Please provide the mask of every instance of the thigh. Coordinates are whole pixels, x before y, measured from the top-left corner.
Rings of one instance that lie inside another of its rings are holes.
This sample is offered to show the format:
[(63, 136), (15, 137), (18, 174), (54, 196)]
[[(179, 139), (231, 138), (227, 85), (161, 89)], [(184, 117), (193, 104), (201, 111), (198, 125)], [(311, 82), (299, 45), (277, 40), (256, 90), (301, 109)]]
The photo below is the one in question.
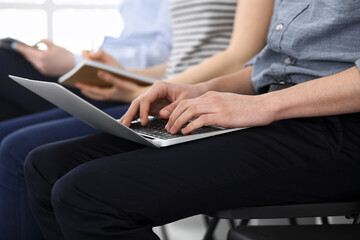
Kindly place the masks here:
[[(66, 124), (61, 124), (62, 119), (69, 117), (70, 115), (62, 110), (57, 108), (53, 109), (20, 117), (4, 121), (0, 121), (0, 143), (2, 139), (11, 133), (23, 128), (28, 127), (34, 127), (36, 124), (36, 131), (34, 128), (31, 134), (37, 134), (40, 138), (42, 133), (46, 139), (50, 134), (45, 134), (49, 132), (56, 137), (56, 134), (61, 134), (63, 130), (66, 136), (70, 131), (74, 133), (70, 137), (84, 135), (86, 134), (82, 134), (84, 128), (88, 134), (95, 133), (95, 131), (88, 131), (87, 125), (76, 119), (71, 120), (67, 120)], [(115, 118), (120, 118), (126, 111), (128, 107), (127, 105), (122, 106), (121, 105), (103, 109), (103, 111)], [(40, 124), (44, 123), (44, 125)]]
[[(30, 113), (42, 111), (53, 108), (53, 105), (48, 102), (15, 82), (8, 77), (9, 74), (16, 75), (24, 77), (53, 82), (57, 81), (57, 78), (53, 77), (47, 77), (42, 74), (38, 71), (20, 54), (16, 52), (3, 49), (0, 49), (0, 65), (2, 66), (0, 69), (0, 102), (5, 102), (9, 106), (9, 110), (3, 108), (0, 114), (0, 119), (10, 119), (6, 117), (8, 113), (13, 112), (12, 108), (16, 108), (20, 114), (16, 116), (24, 115)], [(17, 117), (13, 115), (9, 117)]]
[[(253, 128), (224, 135), (162, 149), (142, 148), (119, 151), (125, 142), (116, 138), (108, 141), (117, 149), (112, 156), (91, 155), (91, 161), (84, 161), (72, 170), (68, 169), (64, 176), (59, 181), (61, 186), (68, 186), (75, 191), (81, 190), (80, 198), (73, 197), (70, 206), (85, 204), (83, 195), (110, 206), (111, 212), (115, 209), (124, 210), (132, 215), (145, 217), (155, 224), (159, 225), (197, 214), (237, 207), (300, 202), (318, 202), (326, 200), (352, 200), (360, 197), (358, 190), (360, 181), (359, 170), (359, 159), (350, 158), (342, 153), (343, 134), (341, 124), (337, 118), (320, 118), (316, 119), (300, 119), (281, 121), (266, 127)], [(85, 149), (90, 150), (95, 144), (82, 149), (82, 153), (86, 156)], [(79, 153), (79, 149), (72, 147), (68, 152)], [(63, 157), (63, 164), (70, 158)], [(355, 155), (360, 151), (357, 147)], [(90, 209), (96, 212), (100, 209)]]
[(0, 121), (0, 143), (4, 137), (15, 131), (25, 127), (58, 119), (62, 118), (69, 117), (69, 114), (60, 109), (55, 108), (50, 110), (49, 110), (20, 117), (4, 121)]

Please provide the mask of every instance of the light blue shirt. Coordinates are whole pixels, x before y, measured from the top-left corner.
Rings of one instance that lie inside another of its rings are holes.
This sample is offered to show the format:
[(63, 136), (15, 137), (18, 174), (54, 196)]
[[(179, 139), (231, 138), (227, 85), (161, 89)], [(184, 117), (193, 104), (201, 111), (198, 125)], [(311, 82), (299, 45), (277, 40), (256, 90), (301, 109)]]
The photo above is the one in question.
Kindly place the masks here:
[[(109, 37), (105, 37), (103, 44), (100, 48), (112, 56), (126, 68), (142, 68), (157, 65), (167, 61), (169, 57), (172, 45), (172, 40), (171, 19), (169, 11), (168, 0), (123, 0), (119, 6), (119, 12), (123, 20), (124, 26), (122, 32), (118, 38)], [(80, 56), (75, 57), (75, 65), (81, 60), (81, 55)]]
[(260, 54), (251, 61), (253, 68), (252, 79), (254, 87), (258, 93), (266, 92), (269, 84), (283, 82), (295, 83), (296, 84), (334, 74), (356, 66), (360, 69), (360, 43), (359, 39), (360, 31), (360, 0), (276, 0), (275, 9), (267, 40), (267, 45)]

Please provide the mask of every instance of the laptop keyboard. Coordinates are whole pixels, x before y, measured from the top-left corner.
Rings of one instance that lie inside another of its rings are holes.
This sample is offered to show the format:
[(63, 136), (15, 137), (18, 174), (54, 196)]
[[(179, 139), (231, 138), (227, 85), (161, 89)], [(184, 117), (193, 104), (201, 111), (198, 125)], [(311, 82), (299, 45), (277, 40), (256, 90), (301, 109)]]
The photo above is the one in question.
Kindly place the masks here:
[[(137, 132), (141, 134), (143, 134), (157, 138), (163, 139), (164, 140), (177, 138), (185, 135), (181, 134), (181, 132), (180, 132), (176, 134), (170, 134), (170, 133), (166, 131), (165, 127), (168, 121), (169, 120), (158, 118), (154, 118), (149, 120), (148, 124), (145, 126), (141, 126), (140, 122), (132, 123), (131, 127), (130, 128)], [(203, 133), (212, 132), (212, 131), (221, 130), (221, 129), (215, 127), (205, 126), (203, 127), (195, 130), (188, 135)]]

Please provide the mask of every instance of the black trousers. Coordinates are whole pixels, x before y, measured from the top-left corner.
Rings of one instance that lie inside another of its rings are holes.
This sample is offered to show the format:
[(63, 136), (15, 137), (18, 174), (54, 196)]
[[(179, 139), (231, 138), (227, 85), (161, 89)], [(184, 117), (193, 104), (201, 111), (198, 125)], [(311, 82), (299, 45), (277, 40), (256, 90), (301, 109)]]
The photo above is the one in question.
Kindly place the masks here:
[(44, 76), (31, 65), (22, 55), (17, 52), (0, 48), (0, 117), (0, 121), (16, 117), (22, 116), (26, 114), (42, 111), (55, 107), (48, 102), (15, 82), (8, 77), (8, 75), (13, 75), (47, 81), (55, 82), (58, 78), (48, 77)]
[(237, 207), (292, 203), (352, 200), (360, 200), (360, 117), (353, 115), (343, 115), (330, 117), (295, 119), (279, 121), (265, 127), (259, 127), (161, 149), (149, 148), (105, 134), (101, 134), (62, 142), (41, 147), (30, 153), (25, 164), (25, 173), (28, 186), (31, 207), (46, 239), (122, 239), (126, 240), (159, 239), (152, 231), (152, 227), (164, 224), (193, 215)]

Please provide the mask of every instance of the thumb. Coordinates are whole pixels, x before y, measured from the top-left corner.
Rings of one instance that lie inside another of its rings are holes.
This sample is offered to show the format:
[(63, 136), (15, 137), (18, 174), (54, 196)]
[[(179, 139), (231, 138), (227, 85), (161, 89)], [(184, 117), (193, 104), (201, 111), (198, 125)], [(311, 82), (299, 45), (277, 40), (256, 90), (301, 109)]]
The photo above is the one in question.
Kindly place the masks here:
[(116, 80), (112, 74), (105, 71), (99, 70), (97, 74), (99, 75), (97, 76), (106, 82), (110, 83), (110, 84), (114, 85), (114, 84)]
[(177, 106), (180, 101), (181, 100), (178, 100), (168, 105), (160, 110), (159, 114), (161, 118), (168, 119)]
[(41, 44), (45, 44), (48, 49), (52, 48), (56, 45), (51, 41), (46, 39), (41, 39), (37, 44), (37, 45)]
[(89, 56), (90, 59), (95, 60), (102, 62), (104, 62), (104, 51), (100, 49), (101, 50), (99, 50), (94, 53), (90, 53)]
[(90, 59), (90, 54), (91, 54), (89, 50), (83, 50), (82, 53), (83, 58), (86, 59)]

